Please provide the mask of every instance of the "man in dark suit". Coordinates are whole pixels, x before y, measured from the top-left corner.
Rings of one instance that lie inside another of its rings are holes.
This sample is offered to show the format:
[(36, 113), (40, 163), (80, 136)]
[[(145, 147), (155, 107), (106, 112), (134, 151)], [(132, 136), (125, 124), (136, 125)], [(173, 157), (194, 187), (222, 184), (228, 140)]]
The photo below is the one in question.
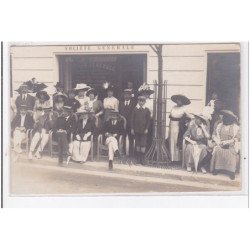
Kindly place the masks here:
[[(69, 146), (71, 134), (75, 132), (77, 123), (76, 116), (71, 112), (73, 111), (72, 107), (68, 106), (64, 106), (64, 110), (61, 116), (59, 116), (56, 120), (54, 128), (55, 137), (58, 143), (58, 162), (61, 163), (63, 162), (63, 156), (65, 155), (68, 157), (71, 155)], [(67, 163), (69, 159), (67, 158)]]
[[(125, 89), (124, 92), (124, 99), (123, 101), (119, 103), (119, 112), (122, 116), (126, 118), (126, 124), (125, 139), (128, 135), (129, 145), (129, 156), (133, 156), (134, 148), (134, 135), (131, 134), (131, 115), (136, 105), (136, 104), (133, 98), (132, 97), (132, 91), (129, 89)], [(124, 141), (124, 148), (126, 148), (125, 142), (127, 141), (125, 140)]]
[(13, 131), (14, 151), (18, 153), (20, 153), (22, 152), (21, 145), (22, 141), (25, 139), (26, 131), (33, 128), (34, 122), (33, 118), (27, 111), (29, 107), (25, 105), (21, 105), (19, 108), (20, 112), (16, 115), (11, 124), (12, 131)]
[(119, 113), (116, 111), (111, 111), (110, 116), (110, 118), (104, 123), (103, 127), (104, 133), (106, 138), (105, 143), (108, 147), (109, 163), (109, 169), (112, 170), (113, 168), (113, 161), (114, 155), (120, 156), (118, 145), (118, 141), (120, 136), (124, 134), (124, 125), (121, 119), (120, 121), (118, 118)]
[(31, 110), (33, 110), (35, 103), (35, 98), (32, 96), (28, 94), (28, 88), (26, 84), (22, 84), (16, 91), (20, 93), (20, 94), (16, 99), (15, 103), (17, 108), (17, 110), (18, 112), (22, 104), (26, 106)]

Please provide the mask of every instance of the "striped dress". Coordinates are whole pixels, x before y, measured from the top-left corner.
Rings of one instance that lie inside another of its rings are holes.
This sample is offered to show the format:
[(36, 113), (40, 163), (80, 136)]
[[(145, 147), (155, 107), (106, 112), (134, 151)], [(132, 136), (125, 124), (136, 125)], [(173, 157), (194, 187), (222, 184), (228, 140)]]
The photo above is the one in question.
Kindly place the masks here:
[[(220, 146), (215, 146), (212, 156), (210, 167), (210, 171), (212, 172), (215, 170), (224, 170), (232, 172), (235, 172), (236, 170), (237, 165), (239, 161), (239, 155), (237, 151), (235, 145), (236, 147), (235, 142), (232, 142), (227, 146), (223, 148)], [(239, 128), (240, 127), (235, 124), (229, 125), (223, 125), (222, 123), (217, 126), (213, 133), (213, 136), (222, 141), (225, 141), (234, 139), (234, 138), (240, 141), (240, 133)]]

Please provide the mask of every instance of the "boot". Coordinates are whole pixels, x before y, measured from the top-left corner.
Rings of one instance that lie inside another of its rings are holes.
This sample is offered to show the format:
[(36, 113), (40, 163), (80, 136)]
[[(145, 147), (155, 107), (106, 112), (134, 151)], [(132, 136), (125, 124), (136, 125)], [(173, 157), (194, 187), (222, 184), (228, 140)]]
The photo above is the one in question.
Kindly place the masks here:
[(109, 160), (109, 170), (113, 170), (113, 161), (111, 160)]

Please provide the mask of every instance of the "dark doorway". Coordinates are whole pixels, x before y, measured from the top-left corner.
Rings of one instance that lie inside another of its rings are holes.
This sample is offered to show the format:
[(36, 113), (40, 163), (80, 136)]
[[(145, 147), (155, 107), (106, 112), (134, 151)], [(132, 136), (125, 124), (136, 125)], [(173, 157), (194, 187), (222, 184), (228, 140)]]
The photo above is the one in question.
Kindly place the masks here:
[(240, 53), (233, 53), (208, 53), (207, 58), (207, 102), (209, 101), (213, 92), (217, 92), (220, 100), (224, 102), (225, 108), (230, 110), (234, 112), (238, 117), (240, 114)]
[(59, 75), (60, 80), (64, 85), (66, 89), (74, 88), (77, 83), (85, 83), (93, 87), (100, 87), (101, 84), (106, 81), (110, 82), (118, 91), (125, 89), (128, 81), (132, 81), (137, 89), (142, 83), (146, 81), (147, 58), (146, 54), (142, 54), (132, 55), (128, 54), (126, 55), (66, 55), (58, 56), (59, 60)]

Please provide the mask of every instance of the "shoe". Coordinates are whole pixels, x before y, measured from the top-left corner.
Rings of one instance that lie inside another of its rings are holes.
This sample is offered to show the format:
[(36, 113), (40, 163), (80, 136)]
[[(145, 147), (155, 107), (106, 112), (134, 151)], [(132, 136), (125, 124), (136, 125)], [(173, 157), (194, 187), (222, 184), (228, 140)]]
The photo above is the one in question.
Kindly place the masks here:
[(41, 155), (39, 151), (36, 151), (35, 156), (38, 160), (39, 159), (41, 158)]
[(22, 151), (21, 147), (16, 147), (15, 146), (14, 151), (19, 154), (23, 152)]
[(144, 153), (141, 153), (140, 156), (140, 161), (141, 165), (143, 165), (144, 167), (145, 163), (145, 158)]
[(109, 160), (109, 170), (113, 170), (113, 161), (111, 160)]
[(187, 172), (191, 172), (192, 171), (191, 167), (187, 167)]
[(80, 161), (80, 164), (83, 164), (87, 161)]
[(201, 167), (201, 172), (204, 174), (208, 173), (207, 172), (205, 168), (203, 167)]
[(30, 151), (28, 155), (28, 159), (31, 160), (33, 159), (33, 155), (31, 151)]
[(61, 164), (63, 163), (63, 158), (60, 157), (58, 160), (58, 163)]

